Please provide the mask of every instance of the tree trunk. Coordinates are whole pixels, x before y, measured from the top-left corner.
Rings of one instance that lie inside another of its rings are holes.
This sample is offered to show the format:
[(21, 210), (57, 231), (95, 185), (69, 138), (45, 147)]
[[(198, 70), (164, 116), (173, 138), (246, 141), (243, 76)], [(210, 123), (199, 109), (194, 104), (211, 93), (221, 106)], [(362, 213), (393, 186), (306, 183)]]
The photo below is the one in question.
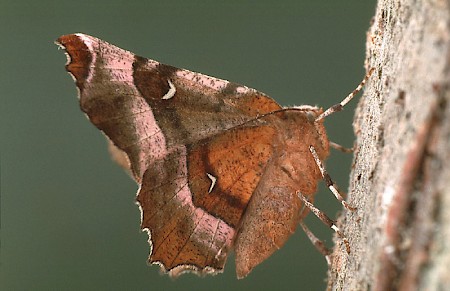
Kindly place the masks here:
[(356, 113), (354, 124), (357, 139), (348, 201), (358, 209), (353, 212), (344, 210), (338, 222), (350, 241), (351, 253), (347, 254), (341, 240), (335, 238), (337, 246), (334, 250), (328, 285), (330, 290), (450, 290), (450, 36), (450, 0), (379, 0), (373, 22), (367, 36), (367, 68), (374, 67), (375, 71), (367, 84)]

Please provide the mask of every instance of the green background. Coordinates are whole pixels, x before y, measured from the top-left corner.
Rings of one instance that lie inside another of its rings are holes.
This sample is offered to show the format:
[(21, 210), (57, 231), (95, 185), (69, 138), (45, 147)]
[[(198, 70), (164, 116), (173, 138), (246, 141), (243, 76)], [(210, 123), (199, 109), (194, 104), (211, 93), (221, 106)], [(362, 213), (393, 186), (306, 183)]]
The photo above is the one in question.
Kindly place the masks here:
[[(0, 290), (7, 290), (232, 290), (283, 290), (287, 289), (318, 290), (325, 288), (326, 261), (313, 247), (299, 228), (284, 247), (259, 266), (244, 280), (236, 280), (233, 254), (229, 258), (224, 274), (205, 278), (187, 275), (175, 280), (159, 275), (158, 267), (145, 265), (148, 253), (147, 236), (139, 230), (139, 212), (134, 200), (137, 185), (110, 160), (103, 137), (79, 110), (75, 86), (70, 76), (64, 71), (65, 55), (52, 43), (59, 35), (77, 32), (88, 33), (143, 56), (169, 64), (244, 84), (266, 93), (283, 105), (315, 104), (325, 107), (335, 104), (353, 90), (364, 74), (363, 66), (366, 34), (376, 1), (177, 1), (22, 1), (0, 0), (0, 44), (1, 172), (1, 209)], [(326, 120), (330, 139), (350, 147), (354, 139), (351, 123), (355, 101), (348, 109)], [(352, 156), (334, 151), (327, 163), (329, 171), (343, 190), (347, 187)], [(321, 183), (316, 204), (334, 218), (341, 207)], [(331, 246), (331, 232), (314, 217), (308, 217), (307, 224)]]

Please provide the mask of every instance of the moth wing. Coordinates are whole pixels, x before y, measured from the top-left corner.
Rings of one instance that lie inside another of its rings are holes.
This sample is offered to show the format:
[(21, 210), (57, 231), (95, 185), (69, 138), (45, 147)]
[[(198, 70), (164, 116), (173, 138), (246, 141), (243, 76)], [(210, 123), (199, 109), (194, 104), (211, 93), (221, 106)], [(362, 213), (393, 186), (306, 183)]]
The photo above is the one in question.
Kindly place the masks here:
[(112, 150), (122, 165), (127, 165), (136, 181), (140, 182), (145, 171), (154, 160), (164, 158), (172, 149), (180, 145), (192, 144), (198, 141), (243, 124), (262, 114), (280, 109), (279, 105), (274, 100), (255, 90), (223, 80), (162, 64), (158, 62), (137, 56), (130, 52), (119, 48), (97, 38), (83, 34), (71, 34), (59, 37), (57, 43), (66, 50), (68, 57), (66, 68), (74, 78), (78, 89), (81, 107), (93, 124), (106, 134), (117, 149)]
[(266, 126), (243, 127), (227, 131), (189, 146), (180, 146), (164, 157), (153, 162), (144, 175), (137, 199), (141, 209), (141, 227), (148, 231), (151, 248), (149, 262), (161, 265), (164, 271), (175, 277), (185, 272), (193, 272), (199, 274), (216, 273), (222, 271), (229, 251), (233, 248), (236, 231), (246, 207), (266, 168), (273, 153), (272, 141), (276, 133), (274, 128)]
[(305, 215), (305, 209), (302, 209), (302, 204), (293, 185), (283, 183), (287, 180), (283, 177), (283, 171), (271, 164), (266, 170), (248, 205), (240, 226), (235, 242), (236, 262), (236, 272), (238, 278), (242, 278), (248, 275), (252, 269), (272, 255), (277, 250), (281, 248), (287, 240), (295, 231), (301, 217)]

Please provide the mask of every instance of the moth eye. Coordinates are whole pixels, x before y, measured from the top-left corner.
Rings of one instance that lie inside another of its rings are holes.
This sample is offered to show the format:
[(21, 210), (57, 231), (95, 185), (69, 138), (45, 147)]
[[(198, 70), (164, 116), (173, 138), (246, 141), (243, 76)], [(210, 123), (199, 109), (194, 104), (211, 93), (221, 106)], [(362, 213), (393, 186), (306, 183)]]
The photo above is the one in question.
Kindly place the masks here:
[(316, 118), (316, 114), (315, 114), (311, 111), (310, 111), (306, 112), (306, 113), (308, 121), (313, 122), (314, 122)]

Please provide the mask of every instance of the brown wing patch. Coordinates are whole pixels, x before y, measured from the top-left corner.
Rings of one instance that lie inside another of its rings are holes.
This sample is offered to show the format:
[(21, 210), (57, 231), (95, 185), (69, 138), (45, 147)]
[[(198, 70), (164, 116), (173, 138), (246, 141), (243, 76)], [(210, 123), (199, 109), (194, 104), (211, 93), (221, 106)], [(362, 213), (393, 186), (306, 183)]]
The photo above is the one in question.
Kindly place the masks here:
[(143, 182), (137, 198), (142, 210), (142, 219), (141, 228), (148, 229), (152, 248), (149, 259), (150, 263), (157, 263), (162, 265), (164, 271), (168, 271), (171, 276), (177, 276), (186, 271), (193, 271), (201, 274), (219, 272), (223, 269), (229, 248), (230, 250), (235, 233), (234, 229), (221, 220), (211, 215), (202, 209), (195, 206), (192, 202), (192, 197), (187, 180), (186, 149), (182, 147), (166, 155), (166, 158), (155, 161), (146, 172), (143, 178)]
[(233, 227), (237, 226), (246, 207), (248, 202), (259, 182), (266, 166), (273, 153), (272, 143), (275, 133), (275, 128), (267, 126), (243, 127), (227, 131), (211, 140), (205, 141), (189, 149), (188, 154), (188, 163), (189, 183), (195, 205), (222, 219)]
[(80, 92), (80, 107), (88, 116), (92, 123), (105, 133), (117, 148), (114, 152), (120, 156), (120, 151), (125, 152), (128, 157), (131, 170), (136, 181), (140, 182), (143, 174), (152, 160), (161, 158), (167, 153), (166, 139), (154, 117), (153, 110), (135, 87), (133, 83), (133, 63), (135, 58), (134, 54), (116, 47), (96, 38), (82, 34), (74, 34), (61, 37), (57, 40), (65, 49), (70, 57), (67, 69), (73, 74)]
[(61, 36), (56, 42), (61, 46), (64, 47), (66, 51), (69, 56), (69, 60), (66, 66), (66, 70), (72, 74), (75, 79), (77, 87), (79, 88), (80, 92), (82, 92), (85, 84), (85, 82), (89, 75), (89, 67), (91, 66), (92, 58), (90, 51), (86, 45), (78, 36), (73, 34)]
[(251, 94), (244, 94), (241, 98), (234, 100), (236, 106), (247, 114), (253, 116), (257, 117), (259, 115), (279, 110), (281, 109), (280, 105), (278, 104), (272, 99), (258, 92)]

